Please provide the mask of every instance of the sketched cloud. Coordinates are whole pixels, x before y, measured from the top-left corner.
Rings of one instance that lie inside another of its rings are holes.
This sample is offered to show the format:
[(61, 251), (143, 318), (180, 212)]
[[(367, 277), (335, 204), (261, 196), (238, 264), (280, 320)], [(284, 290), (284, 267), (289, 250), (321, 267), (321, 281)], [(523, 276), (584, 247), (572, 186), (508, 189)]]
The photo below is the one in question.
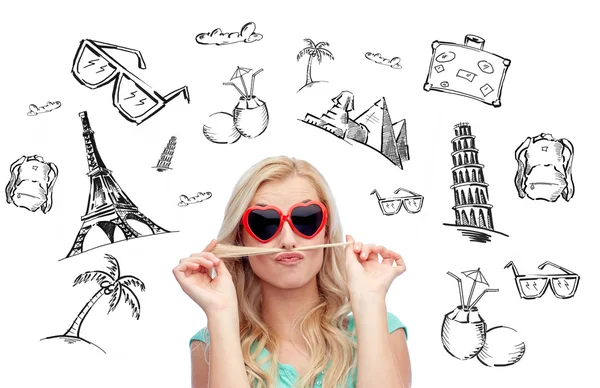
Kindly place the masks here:
[(201, 33), (196, 36), (197, 43), (205, 45), (223, 45), (242, 42), (246, 43), (250, 43), (261, 40), (263, 38), (262, 34), (256, 33), (256, 26), (254, 22), (248, 22), (242, 27), (240, 32), (227, 33), (223, 33), (221, 29), (217, 28), (209, 33)]
[(366, 58), (376, 63), (388, 66), (394, 69), (402, 69), (402, 65), (401, 67), (400, 62), (401, 59), (399, 57), (395, 57), (391, 59), (387, 59), (383, 57), (380, 53), (375, 54), (368, 52), (365, 55)]

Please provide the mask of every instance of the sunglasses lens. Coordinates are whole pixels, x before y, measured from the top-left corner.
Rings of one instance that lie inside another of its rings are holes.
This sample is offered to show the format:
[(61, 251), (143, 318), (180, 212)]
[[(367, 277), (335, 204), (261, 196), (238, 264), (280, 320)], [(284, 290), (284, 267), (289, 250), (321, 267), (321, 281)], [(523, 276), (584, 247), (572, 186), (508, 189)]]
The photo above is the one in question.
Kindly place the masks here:
[(540, 296), (545, 290), (548, 280), (547, 278), (520, 278), (519, 281), (519, 285), (525, 298), (535, 298)]
[(274, 236), (278, 229), (281, 221), (279, 213), (272, 209), (267, 209), (265, 210), (254, 210), (249, 213), (247, 219), (248, 225), (253, 233), (261, 240), (267, 240)]
[(291, 215), (291, 219), (294, 226), (301, 234), (307, 237), (313, 237), (316, 232), (318, 231), (322, 224), (324, 219), (322, 210), (317, 204), (312, 204), (307, 206), (299, 206), (293, 209)]
[(115, 103), (133, 119), (139, 118), (156, 106), (158, 102), (154, 96), (146, 92), (141, 85), (139, 85), (127, 76), (124, 73), (120, 80), (119, 88), (115, 98), (116, 98)]
[(74, 69), (74, 74), (82, 81), (92, 86), (98, 85), (113, 75), (116, 69), (103, 58), (99, 55), (92, 51), (89, 47), (85, 47), (81, 53)]
[(404, 204), (406, 208), (409, 212), (417, 212), (421, 209), (422, 205), (422, 201), (423, 202), (421, 197), (415, 197), (411, 198), (408, 198), (404, 200)]
[(562, 298), (570, 297), (573, 294), (577, 287), (577, 277), (559, 277), (552, 279), (552, 283), (553, 289), (556, 295)]

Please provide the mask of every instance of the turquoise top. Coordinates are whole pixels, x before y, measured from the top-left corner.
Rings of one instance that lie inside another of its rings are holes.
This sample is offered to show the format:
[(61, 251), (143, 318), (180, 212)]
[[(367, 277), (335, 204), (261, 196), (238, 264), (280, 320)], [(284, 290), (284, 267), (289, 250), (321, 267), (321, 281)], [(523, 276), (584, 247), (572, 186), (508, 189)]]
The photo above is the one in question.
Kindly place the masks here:
[[(279, 379), (276, 388), (293, 388), (294, 384), (298, 378), (299, 375), (293, 366), (289, 364), (278, 364)], [(406, 337), (408, 339), (406, 326), (393, 314), (387, 311), (387, 317), (388, 329), (390, 334), (400, 328), (404, 329)], [(190, 339), (190, 347), (194, 339), (206, 343), (210, 342), (210, 336), (207, 327), (203, 328)], [(348, 388), (356, 388), (356, 370), (355, 373), (348, 378)], [(353, 315), (350, 314), (347, 328), (348, 332), (354, 330), (355, 326)], [(317, 378), (314, 388), (320, 388), (324, 371)], [(258, 359), (269, 356), (269, 353), (264, 347), (258, 357)], [(267, 371), (270, 365), (270, 362), (266, 362), (261, 365), (261, 369)], [(357, 341), (356, 335), (353, 340)]]

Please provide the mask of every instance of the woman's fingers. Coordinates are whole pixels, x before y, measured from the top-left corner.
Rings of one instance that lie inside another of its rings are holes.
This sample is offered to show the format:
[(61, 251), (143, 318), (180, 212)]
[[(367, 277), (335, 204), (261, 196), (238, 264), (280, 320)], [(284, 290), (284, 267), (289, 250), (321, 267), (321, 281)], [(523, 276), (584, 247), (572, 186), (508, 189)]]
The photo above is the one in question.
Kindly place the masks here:
[(210, 252), (218, 243), (219, 242), (215, 239), (213, 239), (204, 249), (203, 251), (206, 252)]
[[(202, 258), (206, 258), (214, 262), (214, 263), (218, 263), (220, 260), (220, 259), (216, 257), (213, 253), (209, 252), (203, 252), (199, 253), (194, 253), (190, 255), (190, 258), (197, 258), (201, 257)], [(187, 259), (182, 259), (182, 261), (185, 260)]]

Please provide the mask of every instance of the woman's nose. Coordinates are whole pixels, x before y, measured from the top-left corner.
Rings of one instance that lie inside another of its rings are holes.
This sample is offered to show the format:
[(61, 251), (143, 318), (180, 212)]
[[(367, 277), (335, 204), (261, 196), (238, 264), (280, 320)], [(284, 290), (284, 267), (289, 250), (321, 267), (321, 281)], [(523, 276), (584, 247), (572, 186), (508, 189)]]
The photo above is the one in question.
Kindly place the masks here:
[(291, 249), (296, 248), (296, 237), (295, 233), (288, 222), (285, 222), (280, 233), (280, 241), (279, 243), (281, 248), (286, 249)]

